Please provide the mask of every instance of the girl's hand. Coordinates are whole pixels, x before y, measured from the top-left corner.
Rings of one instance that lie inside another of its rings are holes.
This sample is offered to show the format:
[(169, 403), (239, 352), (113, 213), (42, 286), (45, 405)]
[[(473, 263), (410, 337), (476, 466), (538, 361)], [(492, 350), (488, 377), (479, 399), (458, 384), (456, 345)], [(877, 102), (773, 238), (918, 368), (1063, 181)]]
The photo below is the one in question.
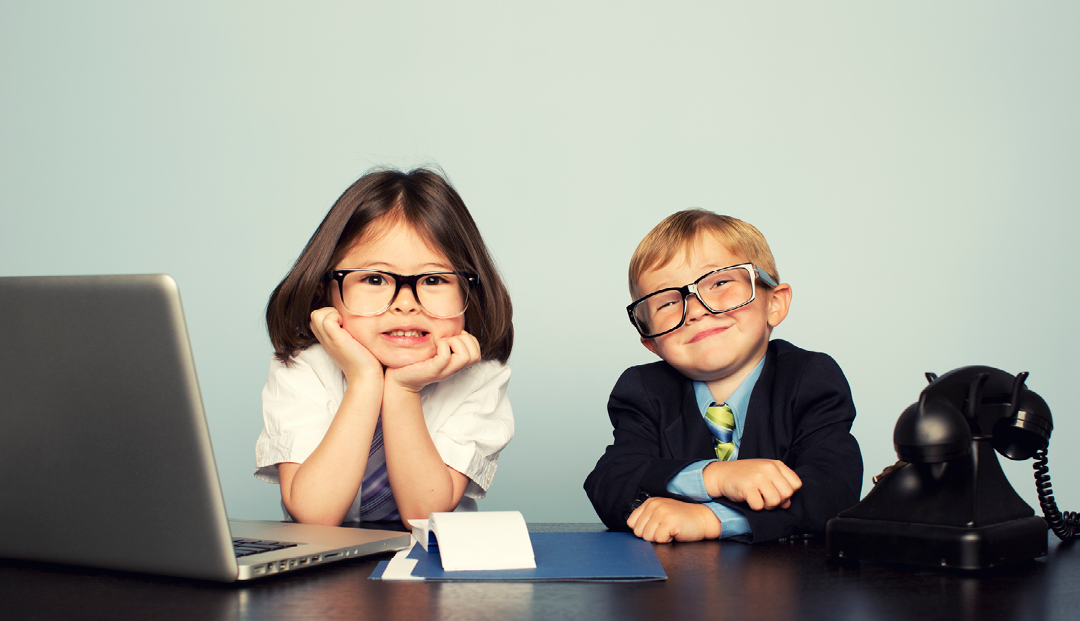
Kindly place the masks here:
[(385, 375), (388, 384), (410, 392), (418, 392), (426, 385), (444, 380), (479, 361), (481, 357), (480, 347), (477, 338), (463, 330), (460, 334), (443, 339), (436, 339), (436, 353), (432, 358), (395, 369), (387, 369)]
[(328, 354), (344, 373), (347, 379), (351, 382), (364, 377), (382, 376), (382, 366), (375, 356), (342, 327), (343, 319), (334, 307), (323, 307), (312, 312), (310, 326), (313, 333)]

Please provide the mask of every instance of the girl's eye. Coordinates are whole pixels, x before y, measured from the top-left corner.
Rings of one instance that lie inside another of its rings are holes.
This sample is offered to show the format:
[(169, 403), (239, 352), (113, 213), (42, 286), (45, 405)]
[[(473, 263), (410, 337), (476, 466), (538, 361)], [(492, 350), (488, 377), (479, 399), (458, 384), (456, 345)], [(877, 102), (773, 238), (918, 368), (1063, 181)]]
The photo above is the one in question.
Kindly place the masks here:
[(440, 275), (429, 275), (423, 279), (422, 285), (427, 286), (435, 286), (448, 283), (449, 282), (444, 276)]
[(365, 276), (360, 279), (361, 283), (372, 286), (381, 286), (386, 284), (386, 280), (385, 277), (379, 274), (370, 274)]

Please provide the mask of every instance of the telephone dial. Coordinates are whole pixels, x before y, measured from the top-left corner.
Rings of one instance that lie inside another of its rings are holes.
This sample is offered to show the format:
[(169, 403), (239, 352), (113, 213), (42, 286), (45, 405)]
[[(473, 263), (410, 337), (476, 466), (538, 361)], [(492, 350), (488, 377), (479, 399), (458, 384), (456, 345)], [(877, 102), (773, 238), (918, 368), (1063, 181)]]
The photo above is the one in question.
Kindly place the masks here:
[[(1029, 373), (1012, 374), (987, 366), (967, 366), (939, 376), (927, 372), (928, 384), (917, 401), (902, 412), (894, 429), (894, 445), (900, 460), (874, 479), (874, 488), (858, 503), (829, 521), (826, 528), (827, 555), (833, 559), (860, 560), (967, 569), (981, 569), (1046, 555), (1048, 526), (1063, 541), (1080, 534), (1080, 515), (1059, 511), (1054, 499), (1047, 467), (1047, 447), (1053, 426), (1050, 410), (1043, 399), (1024, 385)], [(1009, 484), (994, 452), (1013, 460), (1035, 459), (1035, 479), (1044, 519), (1036, 515)]]

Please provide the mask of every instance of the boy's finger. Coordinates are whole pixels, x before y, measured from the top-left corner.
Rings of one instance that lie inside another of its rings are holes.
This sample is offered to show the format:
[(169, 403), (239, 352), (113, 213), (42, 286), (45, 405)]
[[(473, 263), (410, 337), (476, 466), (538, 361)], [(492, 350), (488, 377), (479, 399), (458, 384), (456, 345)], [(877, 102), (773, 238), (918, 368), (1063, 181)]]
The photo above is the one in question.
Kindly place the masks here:
[(765, 504), (760, 492), (755, 490), (749, 494), (747, 494), (746, 501), (750, 508), (755, 511), (759, 511), (764, 508)]
[(802, 485), (801, 479), (792, 469), (782, 462), (778, 462), (779, 468), (784, 477), (794, 490), (800, 489)]
[(766, 486), (761, 490), (763, 503), (766, 509), (770, 510), (780, 505), (785, 500), (779, 491), (774, 486)]
[(654, 532), (652, 541), (659, 543), (670, 543), (673, 539), (673, 534), (670, 528), (666, 526), (662, 528), (658, 525)]
[(643, 538), (645, 529), (648, 523), (648, 520), (639, 515), (634, 527), (633, 531), (635, 535), (640, 538)]
[(655, 515), (650, 515), (645, 527), (642, 538), (648, 541), (658, 543), (670, 543), (671, 537), (666, 528), (662, 527), (661, 520), (655, 519)]
[(784, 481), (778, 481), (774, 489), (770, 491), (774, 492), (775, 496), (770, 496), (770, 508), (777, 507), (790, 498), (794, 492)]

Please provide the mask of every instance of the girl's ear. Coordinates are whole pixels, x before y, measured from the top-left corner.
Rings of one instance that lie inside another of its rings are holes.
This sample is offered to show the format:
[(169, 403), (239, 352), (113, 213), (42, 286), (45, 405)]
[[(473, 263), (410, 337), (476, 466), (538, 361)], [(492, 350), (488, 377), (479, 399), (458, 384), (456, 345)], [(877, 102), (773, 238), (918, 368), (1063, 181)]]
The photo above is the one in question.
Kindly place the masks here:
[(315, 300), (318, 304), (318, 308), (333, 306), (334, 302), (333, 292), (338, 286), (337, 282), (332, 279), (321, 278), (316, 287), (316, 296)]
[(775, 328), (785, 319), (788, 313), (792, 297), (792, 289), (787, 283), (782, 283), (771, 290), (768, 302), (768, 316), (767, 320), (770, 328)]

